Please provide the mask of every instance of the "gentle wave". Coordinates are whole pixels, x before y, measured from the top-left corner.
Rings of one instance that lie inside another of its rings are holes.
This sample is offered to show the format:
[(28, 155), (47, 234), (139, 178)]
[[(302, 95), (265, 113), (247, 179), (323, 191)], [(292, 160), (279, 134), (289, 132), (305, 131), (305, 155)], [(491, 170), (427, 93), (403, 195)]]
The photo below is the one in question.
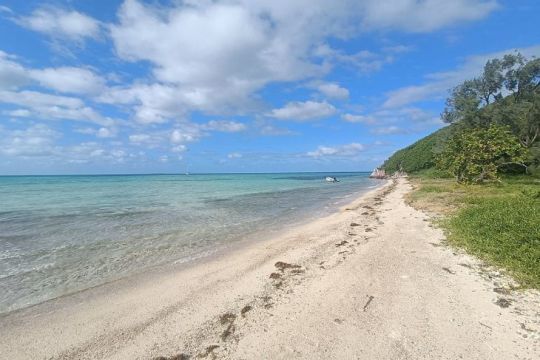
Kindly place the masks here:
[(287, 174), (204, 175), (92, 176), (0, 177), (0, 196), (2, 203), (0, 214), (0, 286), (4, 291), (0, 292), (0, 313), (20, 308), (140, 272), (152, 267), (185, 262), (212, 254), (251, 234), (292, 224), (304, 218), (328, 213), (360, 192), (376, 186), (376, 182), (367, 178), (367, 174), (355, 173), (337, 174), (342, 182), (334, 184), (325, 183), (324, 176), (336, 174), (291, 173)]

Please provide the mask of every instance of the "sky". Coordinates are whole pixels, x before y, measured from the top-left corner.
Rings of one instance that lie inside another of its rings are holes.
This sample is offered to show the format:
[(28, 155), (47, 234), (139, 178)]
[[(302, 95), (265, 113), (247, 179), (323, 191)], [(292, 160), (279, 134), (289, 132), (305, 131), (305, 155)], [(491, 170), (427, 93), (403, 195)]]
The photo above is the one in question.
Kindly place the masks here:
[(450, 89), (466, 79), (478, 76), (486, 60), (518, 50), (527, 57), (540, 56), (539, 2), (535, 0), (305, 0), (290, 1), (272, 0), (98, 0), (0, 1), (0, 174), (60, 174), (224, 172), (367, 171), (379, 165), (393, 152), (444, 126), (439, 117)]

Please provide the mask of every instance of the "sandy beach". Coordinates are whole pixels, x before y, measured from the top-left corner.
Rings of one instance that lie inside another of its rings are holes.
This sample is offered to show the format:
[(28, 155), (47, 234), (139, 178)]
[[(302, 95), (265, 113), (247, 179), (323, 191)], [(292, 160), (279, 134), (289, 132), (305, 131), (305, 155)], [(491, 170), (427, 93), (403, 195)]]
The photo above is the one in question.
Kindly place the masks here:
[(510, 291), (511, 280), (496, 270), (487, 268), (470, 256), (444, 245), (444, 233), (430, 222), (430, 216), (407, 205), (403, 198), (412, 187), (403, 177), (366, 194), (334, 214), (295, 228), (271, 239), (252, 242), (221, 256), (175, 271), (131, 278), (64, 297), (0, 317), (0, 352), (3, 359), (296, 359), (536, 359), (540, 354), (540, 294), (535, 291)]

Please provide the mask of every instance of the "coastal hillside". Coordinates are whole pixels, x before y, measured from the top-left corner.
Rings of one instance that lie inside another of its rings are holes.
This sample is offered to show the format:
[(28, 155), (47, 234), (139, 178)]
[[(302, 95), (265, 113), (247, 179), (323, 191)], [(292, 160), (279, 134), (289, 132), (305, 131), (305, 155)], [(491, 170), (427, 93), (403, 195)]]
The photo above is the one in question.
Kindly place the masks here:
[(400, 170), (411, 173), (437, 166), (439, 170), (455, 177), (458, 182), (479, 183), (489, 180), (498, 180), (498, 174), (536, 174), (540, 166), (540, 59), (536, 58), (528, 59), (520, 54), (506, 54), (501, 58), (487, 61), (482, 74), (478, 77), (467, 80), (455, 87), (446, 101), (446, 106), (441, 116), (442, 121), (451, 125), (441, 129), (392, 155), (382, 166), (388, 174)]
[(433, 168), (435, 165), (435, 160), (436, 154), (440, 153), (444, 146), (447, 140), (452, 134), (454, 131), (454, 126), (448, 126), (438, 130), (431, 134), (404, 148), (396, 152), (385, 161), (382, 167), (387, 173), (393, 173), (399, 170), (402, 170), (408, 173), (411, 173), (426, 169)]

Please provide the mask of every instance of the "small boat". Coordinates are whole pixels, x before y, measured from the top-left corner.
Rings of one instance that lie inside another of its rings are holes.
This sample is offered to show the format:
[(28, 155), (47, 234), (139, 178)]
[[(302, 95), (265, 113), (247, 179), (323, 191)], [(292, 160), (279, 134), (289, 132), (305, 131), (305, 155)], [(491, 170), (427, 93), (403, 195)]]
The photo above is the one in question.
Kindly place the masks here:
[(339, 180), (335, 177), (328, 176), (324, 179), (328, 182), (339, 182)]

